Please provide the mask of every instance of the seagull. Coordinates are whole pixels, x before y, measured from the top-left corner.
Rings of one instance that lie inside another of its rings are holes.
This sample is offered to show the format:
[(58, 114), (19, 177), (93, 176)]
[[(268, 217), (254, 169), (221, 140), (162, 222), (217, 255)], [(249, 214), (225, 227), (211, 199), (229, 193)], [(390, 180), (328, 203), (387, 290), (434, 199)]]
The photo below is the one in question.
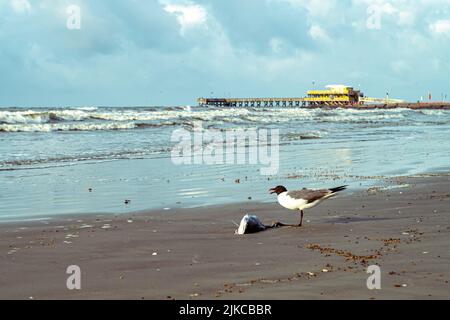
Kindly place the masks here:
[(301, 213), (301, 218), (299, 226), (300, 228), (302, 224), (304, 212), (302, 211), (316, 206), (325, 200), (334, 196), (339, 192), (347, 189), (348, 186), (342, 186), (334, 188), (329, 189), (313, 190), (304, 188), (303, 190), (289, 191), (283, 186), (278, 186), (269, 190), (271, 194), (277, 194), (279, 204), (285, 208), (292, 210), (299, 210)]

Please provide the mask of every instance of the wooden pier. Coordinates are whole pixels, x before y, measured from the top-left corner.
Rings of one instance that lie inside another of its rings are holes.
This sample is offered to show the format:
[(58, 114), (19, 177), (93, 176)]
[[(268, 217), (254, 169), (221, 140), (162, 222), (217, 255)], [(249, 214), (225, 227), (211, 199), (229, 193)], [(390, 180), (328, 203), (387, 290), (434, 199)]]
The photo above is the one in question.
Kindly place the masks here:
[(450, 102), (432, 102), (432, 101), (412, 103), (397, 99), (391, 99), (388, 93), (386, 98), (374, 98), (365, 96), (360, 90), (355, 90), (353, 87), (344, 85), (327, 85), (324, 90), (308, 90), (305, 97), (297, 98), (199, 98), (198, 101), (199, 106), (228, 107), (250, 107), (254, 108), (261, 107), (277, 107), (286, 108), (290, 107), (311, 108), (343, 108), (366, 109), (389, 109), (398, 108), (421, 109), (443, 109), (450, 110)]
[(450, 110), (450, 102), (424, 102), (410, 103), (406, 102), (398, 103), (351, 103), (339, 101), (328, 102), (311, 101), (307, 98), (200, 98), (198, 101), (199, 106), (205, 107), (209, 106), (216, 107), (249, 107), (253, 108), (262, 107), (283, 107), (320, 108), (350, 108), (367, 110), (372, 109), (393, 109), (398, 108), (421, 109), (433, 109)]
[(304, 98), (232, 98), (228, 99), (212, 98), (200, 98), (198, 100), (199, 106), (231, 107), (299, 107), (301, 106), (306, 107), (307, 103)]

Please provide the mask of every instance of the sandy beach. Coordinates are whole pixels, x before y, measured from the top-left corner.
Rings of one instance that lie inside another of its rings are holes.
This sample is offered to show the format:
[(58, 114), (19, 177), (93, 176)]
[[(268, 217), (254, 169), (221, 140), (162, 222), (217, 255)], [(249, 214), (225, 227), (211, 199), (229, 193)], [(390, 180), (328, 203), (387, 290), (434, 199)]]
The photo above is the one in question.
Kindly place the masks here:
[[(304, 228), (282, 228), (251, 235), (240, 236), (234, 235), (235, 226), (232, 221), (238, 222), (245, 213), (256, 214), (267, 224), (277, 221), (296, 224), (298, 217), (274, 202), (269, 204), (256, 202), (191, 209), (159, 210), (120, 215), (83, 215), (57, 218), (47, 221), (0, 225), (0, 299), (240, 299), (450, 299), (450, 293), (450, 254), (448, 248), (450, 236), (450, 176), (443, 174), (425, 178), (410, 178), (403, 180), (400, 188), (367, 190), (355, 192), (349, 191), (335, 199), (306, 212)], [(66, 287), (66, 268), (70, 265), (79, 265), (82, 273), (82, 289), (70, 291)], [(366, 284), (369, 275), (366, 271), (368, 265), (379, 265), (381, 269), (381, 290), (368, 290)]]
[[(300, 317), (307, 311), (368, 315), (370, 306), (361, 314), (341, 302), (401, 300), (450, 300), (450, 58), (450, 1), (315, 1), (311, 0), (241, 1), (160, 0), (154, 1), (54, 1), (42, 0), (0, 0), (0, 84), (0, 300), (63, 300), (131, 300), (145, 306), (145, 315), (154, 316), (160, 304), (166, 317), (211, 317), (272, 316), (266, 309), (262, 313), (252, 307), (273, 307), (273, 314), (295, 310)], [(339, 306), (315, 309), (309, 301), (338, 300)], [(253, 226), (258, 232), (245, 235), (243, 221)], [(402, 316), (419, 308), (402, 305)], [(297, 302), (303, 300), (309, 305), (304, 310)], [(130, 308), (121, 308), (130, 318)]]

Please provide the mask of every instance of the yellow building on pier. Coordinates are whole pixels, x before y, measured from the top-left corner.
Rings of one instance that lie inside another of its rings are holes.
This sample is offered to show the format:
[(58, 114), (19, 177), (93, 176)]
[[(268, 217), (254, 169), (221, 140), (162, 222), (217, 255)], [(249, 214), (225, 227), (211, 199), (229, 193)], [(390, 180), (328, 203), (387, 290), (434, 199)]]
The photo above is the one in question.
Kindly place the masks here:
[(356, 104), (360, 103), (360, 99), (363, 95), (361, 91), (355, 90), (351, 87), (343, 85), (328, 85), (325, 90), (313, 90), (307, 91), (307, 96), (303, 100), (311, 105), (334, 105), (332, 106), (341, 105), (349, 105)]
[(362, 106), (366, 104), (372, 104), (376, 103), (383, 104), (392, 104), (405, 103), (405, 101), (395, 99), (383, 98), (367, 98), (360, 90), (356, 90), (352, 87), (344, 85), (327, 85), (324, 90), (308, 90), (306, 97), (276, 98), (198, 98), (199, 106), (237, 107), (320, 107), (343, 107)]

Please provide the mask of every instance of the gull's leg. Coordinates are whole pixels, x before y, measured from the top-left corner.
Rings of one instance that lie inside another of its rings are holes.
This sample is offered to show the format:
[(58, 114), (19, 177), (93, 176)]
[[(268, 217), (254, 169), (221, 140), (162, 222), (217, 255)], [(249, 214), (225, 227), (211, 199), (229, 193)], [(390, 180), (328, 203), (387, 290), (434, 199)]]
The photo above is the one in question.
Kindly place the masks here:
[(300, 222), (299, 227), (302, 227), (303, 216), (304, 214), (303, 210), (301, 210), (301, 218)]

